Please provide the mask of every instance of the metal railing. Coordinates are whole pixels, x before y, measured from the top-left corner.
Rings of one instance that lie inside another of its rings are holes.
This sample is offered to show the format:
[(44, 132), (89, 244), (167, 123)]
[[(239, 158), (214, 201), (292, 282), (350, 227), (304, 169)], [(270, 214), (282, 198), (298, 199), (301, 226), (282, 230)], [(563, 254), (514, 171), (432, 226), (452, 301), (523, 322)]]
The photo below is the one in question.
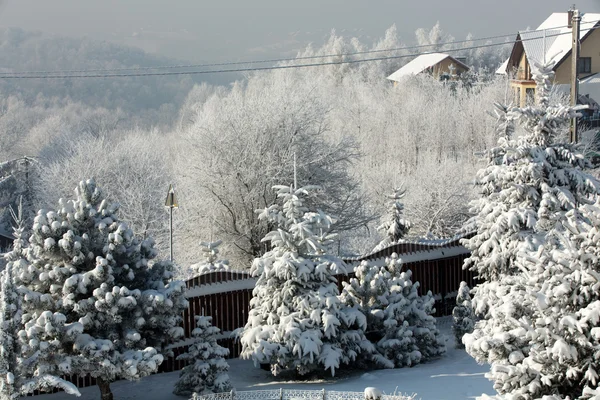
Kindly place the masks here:
[[(238, 392), (234, 390), (228, 392), (199, 395), (194, 393), (192, 400), (367, 400), (364, 392), (335, 391), (317, 390), (278, 389), (270, 390), (242, 391)], [(374, 400), (413, 400), (416, 395), (382, 395)]]

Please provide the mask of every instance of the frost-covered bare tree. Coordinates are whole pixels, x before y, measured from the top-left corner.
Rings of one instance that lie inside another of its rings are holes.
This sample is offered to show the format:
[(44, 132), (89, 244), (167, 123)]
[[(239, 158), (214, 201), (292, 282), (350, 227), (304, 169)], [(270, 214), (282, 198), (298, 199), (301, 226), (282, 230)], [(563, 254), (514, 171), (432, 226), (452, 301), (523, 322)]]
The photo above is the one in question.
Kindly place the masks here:
[(166, 213), (164, 207), (164, 199), (171, 177), (166, 153), (161, 151), (166, 139), (155, 132), (133, 131), (122, 133), (122, 137), (98, 138), (88, 136), (77, 142), (73, 143), (58, 157), (41, 168), (40, 177), (40, 185), (37, 195), (37, 203), (39, 208), (50, 205), (59, 199), (71, 197), (72, 189), (84, 177), (94, 177), (97, 182), (103, 185), (103, 191), (111, 201), (119, 203), (123, 219), (137, 235), (143, 238), (151, 236), (160, 244), (166, 243), (168, 226)]
[[(358, 183), (348, 171), (351, 164), (359, 158), (358, 146), (349, 135), (335, 139), (328, 137), (328, 107), (314, 93), (318, 90), (301, 76), (282, 72), (252, 76), (246, 84), (237, 84), (225, 95), (213, 96), (199, 108), (193, 125), (180, 134), (186, 156), (179, 159), (180, 187), (186, 188), (180, 194), (181, 202), (198, 211), (197, 218), (206, 218), (217, 236), (234, 247), (237, 253), (227, 252), (233, 260), (240, 261), (261, 255), (266, 249), (260, 241), (269, 228), (258, 220), (255, 210), (265, 207), (276, 199), (270, 187), (276, 182), (294, 183), (294, 158), (297, 166), (297, 183), (303, 185), (320, 185), (327, 188), (312, 199), (313, 204), (336, 217), (336, 231), (352, 229), (365, 224), (372, 219), (365, 207), (365, 198)], [(182, 234), (197, 241), (198, 223), (192, 218), (185, 218), (189, 223)]]

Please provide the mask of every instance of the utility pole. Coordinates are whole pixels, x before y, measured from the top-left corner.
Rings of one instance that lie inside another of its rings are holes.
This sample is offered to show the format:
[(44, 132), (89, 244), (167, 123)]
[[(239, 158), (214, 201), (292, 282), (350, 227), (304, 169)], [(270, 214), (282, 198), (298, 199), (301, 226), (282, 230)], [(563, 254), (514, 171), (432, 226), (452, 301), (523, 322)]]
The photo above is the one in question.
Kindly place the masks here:
[[(580, 28), (581, 16), (579, 11), (574, 4), (569, 12), (569, 24), (572, 29), (572, 44), (571, 89), (570, 95), (571, 99), (571, 105), (576, 106), (578, 101), (579, 89), (579, 82), (578, 78), (579, 72), (580, 44)], [(573, 143), (577, 143), (578, 139), (577, 124), (577, 118), (575, 117), (571, 119), (570, 134), (570, 141)]]
[(170, 183), (165, 203), (165, 207), (168, 207), (170, 210), (170, 261), (173, 262), (173, 209), (178, 207), (178, 205), (173, 186)]
[(294, 181), (294, 190), (298, 189), (297, 188), (297, 160), (296, 153), (294, 150), (293, 157), (293, 163)]

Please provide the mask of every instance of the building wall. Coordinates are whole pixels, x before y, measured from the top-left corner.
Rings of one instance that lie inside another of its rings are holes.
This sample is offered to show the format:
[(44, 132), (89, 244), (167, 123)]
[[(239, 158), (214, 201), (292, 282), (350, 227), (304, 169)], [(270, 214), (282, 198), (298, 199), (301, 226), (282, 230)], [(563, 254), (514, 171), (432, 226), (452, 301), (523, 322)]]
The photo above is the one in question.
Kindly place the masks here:
[[(580, 57), (591, 57), (591, 73), (581, 74), (578, 76), (581, 78), (600, 72), (600, 28), (592, 31), (590, 35), (581, 43)], [(572, 55), (570, 54), (559, 66), (556, 71), (555, 78), (555, 84), (570, 84), (571, 67), (572, 59)]]
[(450, 72), (450, 66), (454, 64), (455, 70), (454, 74), (459, 75), (469, 70), (458, 64), (451, 58), (446, 58), (439, 63), (434, 66), (433, 74), (436, 79), (439, 79), (440, 75), (445, 74)]

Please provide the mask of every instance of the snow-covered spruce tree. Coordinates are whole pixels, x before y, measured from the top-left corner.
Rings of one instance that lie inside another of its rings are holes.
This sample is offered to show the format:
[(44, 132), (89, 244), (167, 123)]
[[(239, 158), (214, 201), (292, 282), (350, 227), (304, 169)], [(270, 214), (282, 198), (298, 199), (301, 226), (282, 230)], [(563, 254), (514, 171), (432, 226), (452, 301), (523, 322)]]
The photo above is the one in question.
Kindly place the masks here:
[(387, 220), (382, 223), (377, 229), (380, 231), (385, 233), (387, 237), (383, 241), (378, 244), (377, 248), (383, 248), (386, 246), (397, 242), (407, 234), (411, 226), (410, 222), (405, 219), (403, 214), (404, 206), (400, 200), (406, 196), (406, 190), (401, 186), (395, 189), (393, 194), (386, 196), (391, 199), (389, 207), (389, 212), (387, 216)]
[(435, 318), (432, 317), (434, 300), (429, 292), (426, 296), (419, 296), (418, 291), (419, 284), (411, 282), (411, 271), (401, 272), (401, 264), (395, 253), (386, 260), (386, 264), (382, 266), (364, 261), (355, 270), (355, 278), (344, 284), (344, 288), (340, 297), (346, 305), (355, 306), (367, 316), (367, 336), (375, 345), (376, 351), (368, 357), (375, 365), (386, 368), (413, 366), (424, 360), (440, 355), (445, 351), (443, 341), (435, 325)]
[[(499, 145), (487, 151), (488, 166), (478, 172), (476, 182), (481, 191), (481, 198), (475, 201), (473, 209), (477, 231), (476, 236), (462, 242), (472, 253), (465, 263), (465, 267), (475, 271), (481, 280), (498, 280), (501, 275), (518, 272), (513, 263), (519, 250), (535, 250), (544, 240), (546, 232), (553, 228), (557, 216), (579, 205), (590, 202), (589, 195), (597, 193), (600, 187), (599, 182), (583, 170), (590, 165), (576, 146), (558, 142), (566, 127), (570, 118), (576, 115), (578, 109), (561, 105), (549, 106), (550, 81), (553, 75), (551, 66), (537, 66), (535, 77), (537, 84), (537, 105), (523, 108), (509, 107), (497, 105)], [(515, 138), (515, 122), (520, 122), (524, 129), (523, 135)]]
[(219, 259), (219, 247), (223, 242), (219, 240), (214, 242), (201, 242), (200, 245), (202, 256), (204, 257), (204, 261), (190, 266), (191, 272), (193, 276), (215, 271), (225, 271), (229, 269), (229, 261), (225, 260)]
[[(567, 395), (579, 398), (583, 389), (581, 375), (590, 382), (596, 382), (585, 363), (577, 359), (572, 347), (562, 345), (578, 335), (570, 331), (578, 305), (577, 293), (590, 299), (584, 284), (580, 293), (578, 286), (585, 281), (585, 273), (554, 249), (551, 257), (545, 255), (552, 247), (568, 249), (586, 260), (586, 249), (576, 250), (568, 240), (561, 245), (554, 237), (556, 232), (564, 236), (569, 216), (578, 208), (594, 201), (600, 185), (598, 181), (583, 170), (588, 164), (577, 147), (559, 142), (561, 130), (578, 109), (562, 106), (549, 106), (548, 101), (550, 68), (538, 66), (535, 76), (537, 83), (537, 107), (511, 108), (499, 106), (499, 130), (508, 134), (499, 140), (499, 147), (488, 152), (490, 164), (477, 175), (484, 194), (477, 207), (477, 235), (464, 243), (473, 253), (465, 264), (485, 280), (476, 287), (472, 303), (476, 314), (481, 318), (472, 334), (465, 334), (463, 341), (468, 353), (481, 363), (489, 363), (492, 371), (488, 374), (501, 398), (540, 398), (547, 394), (549, 399), (563, 398)], [(552, 275), (568, 275), (572, 267), (574, 280), (552, 284), (546, 281)], [(516, 120), (524, 126), (525, 134), (516, 140), (512, 137)], [(592, 325), (598, 325), (597, 317), (592, 317), (587, 323)], [(577, 346), (588, 349), (588, 343), (580, 340)], [(555, 257), (556, 266), (552, 267), (551, 260)], [(536, 269), (530, 266), (538, 260)], [(557, 298), (564, 296), (564, 303)], [(560, 325), (562, 330), (553, 330)], [(571, 390), (574, 384), (579, 389)]]
[(486, 376), (494, 382), (494, 387), (499, 393), (498, 399), (596, 399), (600, 396), (598, 372), (600, 368), (600, 337), (598, 325), (600, 321), (600, 296), (597, 278), (600, 272), (597, 261), (600, 254), (598, 243), (600, 235), (600, 202), (567, 212), (564, 219), (548, 235), (548, 243), (540, 247), (536, 253), (520, 254), (516, 262), (522, 272), (482, 286), (477, 295), (484, 295), (497, 305), (489, 311), (488, 319), (478, 322), (473, 334), (466, 334), (463, 340), (469, 353), (479, 361), (491, 363), (491, 370)]
[(462, 281), (460, 285), (456, 299), (456, 304), (452, 312), (453, 320), (453, 324), (452, 328), (455, 336), (456, 346), (458, 348), (464, 348), (462, 341), (464, 334), (473, 332), (475, 322), (475, 318), (471, 302), (470, 290), (466, 282)]
[(179, 379), (175, 385), (174, 394), (188, 396), (194, 393), (201, 394), (225, 392), (231, 390), (231, 384), (227, 373), (229, 366), (224, 358), (229, 354), (229, 350), (218, 345), (216, 336), (220, 331), (218, 328), (212, 325), (212, 317), (204, 316), (195, 316), (196, 327), (192, 332), (192, 337), (196, 340), (189, 347), (187, 352), (177, 357), (177, 359), (187, 361), (188, 365), (181, 370)]
[(365, 315), (367, 322), (367, 327), (366, 336), (372, 342), (376, 342), (380, 339), (384, 316), (383, 309), (388, 305), (390, 273), (383, 266), (379, 266), (364, 259), (359, 265), (354, 268), (354, 277), (347, 282), (342, 282), (343, 288), (339, 298), (346, 306), (358, 308)]
[(402, 264), (395, 253), (386, 260), (386, 267), (392, 278), (389, 282), (389, 289), (390, 295), (388, 299), (389, 304), (384, 310), (384, 337), (376, 344), (377, 352), (398, 367), (411, 366), (441, 355), (446, 351), (443, 338), (436, 326), (436, 321), (433, 316), (435, 301), (430, 291), (424, 295), (418, 295), (419, 283), (411, 280), (412, 274), (410, 270), (401, 273)]
[(336, 369), (355, 360), (360, 353), (372, 351), (372, 344), (365, 338), (366, 318), (358, 309), (346, 307), (339, 301), (335, 273), (346, 273), (345, 265), (342, 260), (327, 253), (327, 247), (334, 237), (328, 232), (332, 223), (332, 218), (319, 211), (311, 213), (303, 204), (312, 187), (296, 189), (285, 186), (275, 186), (282, 204), (273, 205), (260, 212), (260, 219), (266, 221), (275, 228), (262, 240), (270, 242), (271, 250), (253, 261), (252, 272), (258, 279), (253, 295), (247, 325), (241, 330), (242, 358), (251, 358), (257, 363), (269, 363), (274, 375), (283, 370), (296, 370), (299, 374), (329, 370), (333, 376)]
[[(166, 340), (180, 337), (184, 332), (179, 326), (182, 311), (187, 305), (182, 281), (172, 281), (172, 264), (155, 260), (156, 253), (151, 239), (140, 241), (126, 225), (116, 217), (117, 206), (106, 201), (92, 180), (79, 183), (76, 191), (77, 199), (66, 201), (61, 199), (58, 211), (40, 210), (35, 218), (25, 257), (17, 261), (22, 264), (16, 282), (23, 294), (23, 318), (24, 328), (19, 334), (24, 353), (30, 358), (46, 353), (63, 354), (68, 352), (69, 356), (64, 362), (54, 364), (64, 373), (93, 376), (97, 380), (103, 400), (113, 400), (109, 384), (117, 379), (137, 379), (156, 371), (163, 358), (159, 351)], [(69, 332), (75, 336), (69, 346), (46, 339), (62, 325), (72, 326)], [(40, 367), (49, 368), (51, 364), (39, 361)]]
[[(5, 400), (16, 399), (23, 395), (29, 394), (36, 390), (43, 390), (57, 388), (63, 389), (67, 393), (79, 396), (79, 391), (73, 384), (64, 380), (58, 376), (65, 372), (65, 366), (69, 366), (69, 357), (63, 353), (53, 353), (52, 348), (55, 344), (72, 343), (73, 337), (80, 330), (76, 323), (67, 325), (60, 322), (65, 318), (62, 314), (48, 312), (44, 315), (53, 321), (49, 324), (35, 323), (30, 325), (30, 330), (26, 332), (20, 331), (22, 327), (21, 322), (22, 315), (21, 302), (21, 297), (14, 282), (14, 273), (27, 265), (22, 259), (27, 247), (27, 242), (24, 238), (24, 226), (23, 205), (20, 201), (17, 214), (10, 210), (15, 222), (13, 249), (6, 256), (8, 263), (0, 275), (0, 343), (0, 399)], [(25, 336), (34, 341), (27, 345), (33, 345), (41, 336), (46, 342), (37, 354), (22, 356), (23, 345), (20, 340)]]
[(16, 327), (20, 314), (18, 311), (18, 294), (12, 282), (12, 263), (9, 263), (6, 267), (0, 274), (0, 343), (3, 343), (0, 347), (0, 399), (5, 400), (15, 399), (19, 397), (19, 390), (15, 386), (15, 375), (18, 376), (17, 367), (17, 357), (18, 349), (16, 346)]

